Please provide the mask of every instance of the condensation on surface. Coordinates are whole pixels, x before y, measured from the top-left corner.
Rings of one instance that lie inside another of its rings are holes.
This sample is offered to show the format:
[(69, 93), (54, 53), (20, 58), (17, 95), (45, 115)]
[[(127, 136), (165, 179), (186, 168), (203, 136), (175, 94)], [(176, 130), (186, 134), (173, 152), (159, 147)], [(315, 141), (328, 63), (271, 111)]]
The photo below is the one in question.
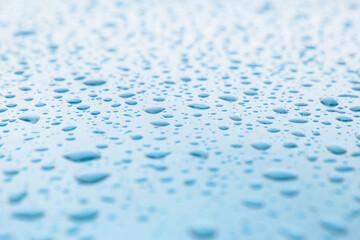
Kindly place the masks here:
[(263, 240), (351, 240), (360, 239), (360, 194), (359, 190), (360, 144), (359, 116), (360, 108), (360, 3), (356, 1), (197, 1), (82, 1), (0, 0), (0, 239), (41, 239), (162, 240), (207, 239), (230, 240), (236, 239)]

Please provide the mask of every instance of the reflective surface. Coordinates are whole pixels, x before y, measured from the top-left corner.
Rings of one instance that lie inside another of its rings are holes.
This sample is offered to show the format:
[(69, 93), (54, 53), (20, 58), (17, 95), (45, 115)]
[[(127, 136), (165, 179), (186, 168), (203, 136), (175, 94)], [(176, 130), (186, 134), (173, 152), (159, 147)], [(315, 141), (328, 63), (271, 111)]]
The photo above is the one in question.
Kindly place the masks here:
[(155, 240), (212, 239), (287, 239), (292, 240), (315, 239), (360, 239), (360, 198), (359, 183), (360, 131), (359, 126), (360, 92), (360, 6), (358, 1), (45, 1), (2, 1), (0, 7), (0, 138), (0, 239), (98, 239), (107, 240), (128, 239)]

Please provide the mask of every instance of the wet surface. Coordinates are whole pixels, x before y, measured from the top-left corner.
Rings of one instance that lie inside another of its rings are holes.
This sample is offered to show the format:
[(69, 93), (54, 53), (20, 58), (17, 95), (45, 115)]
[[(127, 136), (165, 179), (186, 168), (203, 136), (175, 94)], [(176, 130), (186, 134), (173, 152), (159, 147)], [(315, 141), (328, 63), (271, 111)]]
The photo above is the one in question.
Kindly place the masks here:
[(186, 239), (271, 239), (305, 240), (360, 239), (360, 194), (359, 190), (360, 144), (359, 114), (360, 110), (360, 5), (358, 1), (53, 1), (17, 1), (0, 1), (0, 179), (0, 239), (103, 239), (181, 240)]

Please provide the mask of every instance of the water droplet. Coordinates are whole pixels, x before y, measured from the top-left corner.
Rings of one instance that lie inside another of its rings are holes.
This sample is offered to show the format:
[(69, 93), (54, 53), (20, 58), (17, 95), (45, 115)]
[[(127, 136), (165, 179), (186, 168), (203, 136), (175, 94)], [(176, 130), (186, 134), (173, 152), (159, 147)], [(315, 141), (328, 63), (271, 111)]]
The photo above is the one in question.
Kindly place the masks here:
[(82, 151), (78, 152), (75, 152), (63, 155), (65, 156), (63, 157), (71, 161), (76, 162), (83, 162), (87, 161), (96, 160), (101, 158), (101, 156), (99, 153), (91, 151)]

